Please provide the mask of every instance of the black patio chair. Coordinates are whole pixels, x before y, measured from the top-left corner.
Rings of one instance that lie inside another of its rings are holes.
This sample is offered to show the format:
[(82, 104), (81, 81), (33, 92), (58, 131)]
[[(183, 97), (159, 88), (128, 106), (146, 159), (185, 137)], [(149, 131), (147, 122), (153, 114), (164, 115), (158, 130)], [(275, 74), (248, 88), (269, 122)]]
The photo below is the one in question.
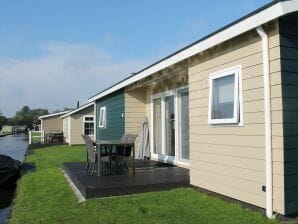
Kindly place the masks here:
[(121, 143), (127, 144), (132, 144), (133, 146), (127, 146), (125, 145), (116, 147), (116, 154), (114, 159), (118, 165), (118, 169), (121, 170), (120, 168), (123, 167), (124, 171), (129, 171), (128, 163), (129, 159), (131, 156), (132, 149), (133, 149), (135, 140), (137, 136), (136, 134), (124, 134), (121, 139)]
[[(86, 168), (87, 172), (91, 175), (93, 175), (96, 171), (100, 177), (102, 174), (107, 175), (109, 172), (111, 166), (110, 165), (110, 160), (111, 162), (110, 155), (108, 154), (102, 154), (100, 149), (98, 150), (97, 151), (96, 146), (90, 138), (90, 137), (86, 135), (82, 135), (82, 137), (84, 140), (86, 144), (87, 150), (87, 155)], [(97, 166), (97, 172), (96, 170), (96, 165)]]

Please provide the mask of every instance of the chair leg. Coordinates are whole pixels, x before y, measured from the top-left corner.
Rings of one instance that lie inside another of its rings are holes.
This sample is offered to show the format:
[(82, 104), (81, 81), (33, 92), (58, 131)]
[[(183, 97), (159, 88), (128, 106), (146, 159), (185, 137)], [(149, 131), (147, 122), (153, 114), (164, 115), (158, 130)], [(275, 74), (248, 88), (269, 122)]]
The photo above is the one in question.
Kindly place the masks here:
[(95, 163), (93, 163), (92, 170), (92, 176), (95, 172)]
[(100, 161), (98, 161), (98, 169), (99, 167), (98, 174), (100, 176), (102, 176), (102, 162)]
[(88, 174), (89, 173), (92, 177), (93, 173), (93, 164), (92, 162), (89, 166)]
[(92, 162), (90, 165), (89, 163), (88, 169), (88, 173), (91, 173), (92, 166)]
[(104, 175), (107, 175), (106, 162), (103, 163), (104, 169), (103, 167), (104, 171)]
[(86, 162), (85, 169), (86, 170), (88, 171), (89, 167), (89, 162)]
[(107, 174), (107, 164), (108, 163), (104, 162), (104, 172), (106, 176)]
[(126, 161), (124, 161), (124, 163), (125, 171), (129, 171), (129, 169), (128, 165)]

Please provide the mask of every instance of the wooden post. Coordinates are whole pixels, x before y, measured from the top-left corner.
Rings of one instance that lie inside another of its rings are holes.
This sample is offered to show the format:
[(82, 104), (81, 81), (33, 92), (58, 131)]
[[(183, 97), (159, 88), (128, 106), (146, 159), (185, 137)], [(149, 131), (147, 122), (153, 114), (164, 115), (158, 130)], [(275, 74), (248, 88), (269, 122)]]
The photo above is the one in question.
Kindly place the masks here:
[(42, 143), (46, 142), (44, 140), (45, 136), (45, 132), (44, 129), (41, 133), (42, 138), (41, 141)]
[(133, 174), (135, 174), (135, 144), (133, 144)]
[(31, 141), (31, 135), (32, 137), (31, 131), (29, 131), (29, 146), (32, 142)]

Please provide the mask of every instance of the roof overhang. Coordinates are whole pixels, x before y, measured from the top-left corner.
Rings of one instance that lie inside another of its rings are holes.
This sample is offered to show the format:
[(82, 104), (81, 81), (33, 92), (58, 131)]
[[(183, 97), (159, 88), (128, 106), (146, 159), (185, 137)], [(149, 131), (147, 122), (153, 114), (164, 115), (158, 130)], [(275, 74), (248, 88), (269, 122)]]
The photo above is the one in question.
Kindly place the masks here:
[(282, 0), (280, 1), (274, 1), (270, 3), (262, 8), (248, 15), (202, 39), (177, 52), (144, 69), (130, 77), (95, 95), (89, 98), (89, 102), (94, 101), (114, 92), (127, 86), (137, 81), (147, 77), (159, 71), (184, 60), (208, 49), (240, 35), (257, 27), (267, 23), (273, 20), (290, 13), (298, 10), (298, 0)]
[(94, 103), (92, 102), (85, 104), (78, 108), (74, 110), (70, 111), (67, 113), (61, 116), (61, 118), (65, 118), (80, 111), (85, 109), (94, 105)]
[(67, 113), (71, 111), (72, 110), (67, 110), (69, 111), (64, 111), (56, 113), (55, 113), (50, 114), (41, 116), (37, 119), (42, 119), (56, 116), (60, 116)]

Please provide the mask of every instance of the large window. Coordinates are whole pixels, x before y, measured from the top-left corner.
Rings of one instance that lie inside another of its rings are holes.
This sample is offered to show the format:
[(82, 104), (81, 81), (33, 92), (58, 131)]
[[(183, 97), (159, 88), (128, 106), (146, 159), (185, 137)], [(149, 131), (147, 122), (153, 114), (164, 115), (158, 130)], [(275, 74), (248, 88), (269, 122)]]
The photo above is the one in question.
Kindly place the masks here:
[(233, 68), (223, 71), (211, 74), (209, 77), (209, 101), (208, 122), (211, 124), (236, 124), (240, 122), (240, 98), (239, 94), (240, 94), (239, 88), (240, 70), (242, 69), (238, 66)]
[(152, 151), (152, 158), (173, 163), (177, 162), (178, 163), (189, 164), (189, 105), (188, 103), (189, 99), (188, 88), (185, 86), (176, 89), (170, 90), (160, 93), (156, 94), (152, 96), (152, 103), (151, 108), (152, 114), (152, 130), (151, 145), (153, 146)]
[(99, 116), (99, 120), (98, 124), (99, 128), (106, 128), (106, 108), (105, 106), (100, 108)]
[(92, 116), (84, 116), (84, 135), (94, 135), (94, 117)]

